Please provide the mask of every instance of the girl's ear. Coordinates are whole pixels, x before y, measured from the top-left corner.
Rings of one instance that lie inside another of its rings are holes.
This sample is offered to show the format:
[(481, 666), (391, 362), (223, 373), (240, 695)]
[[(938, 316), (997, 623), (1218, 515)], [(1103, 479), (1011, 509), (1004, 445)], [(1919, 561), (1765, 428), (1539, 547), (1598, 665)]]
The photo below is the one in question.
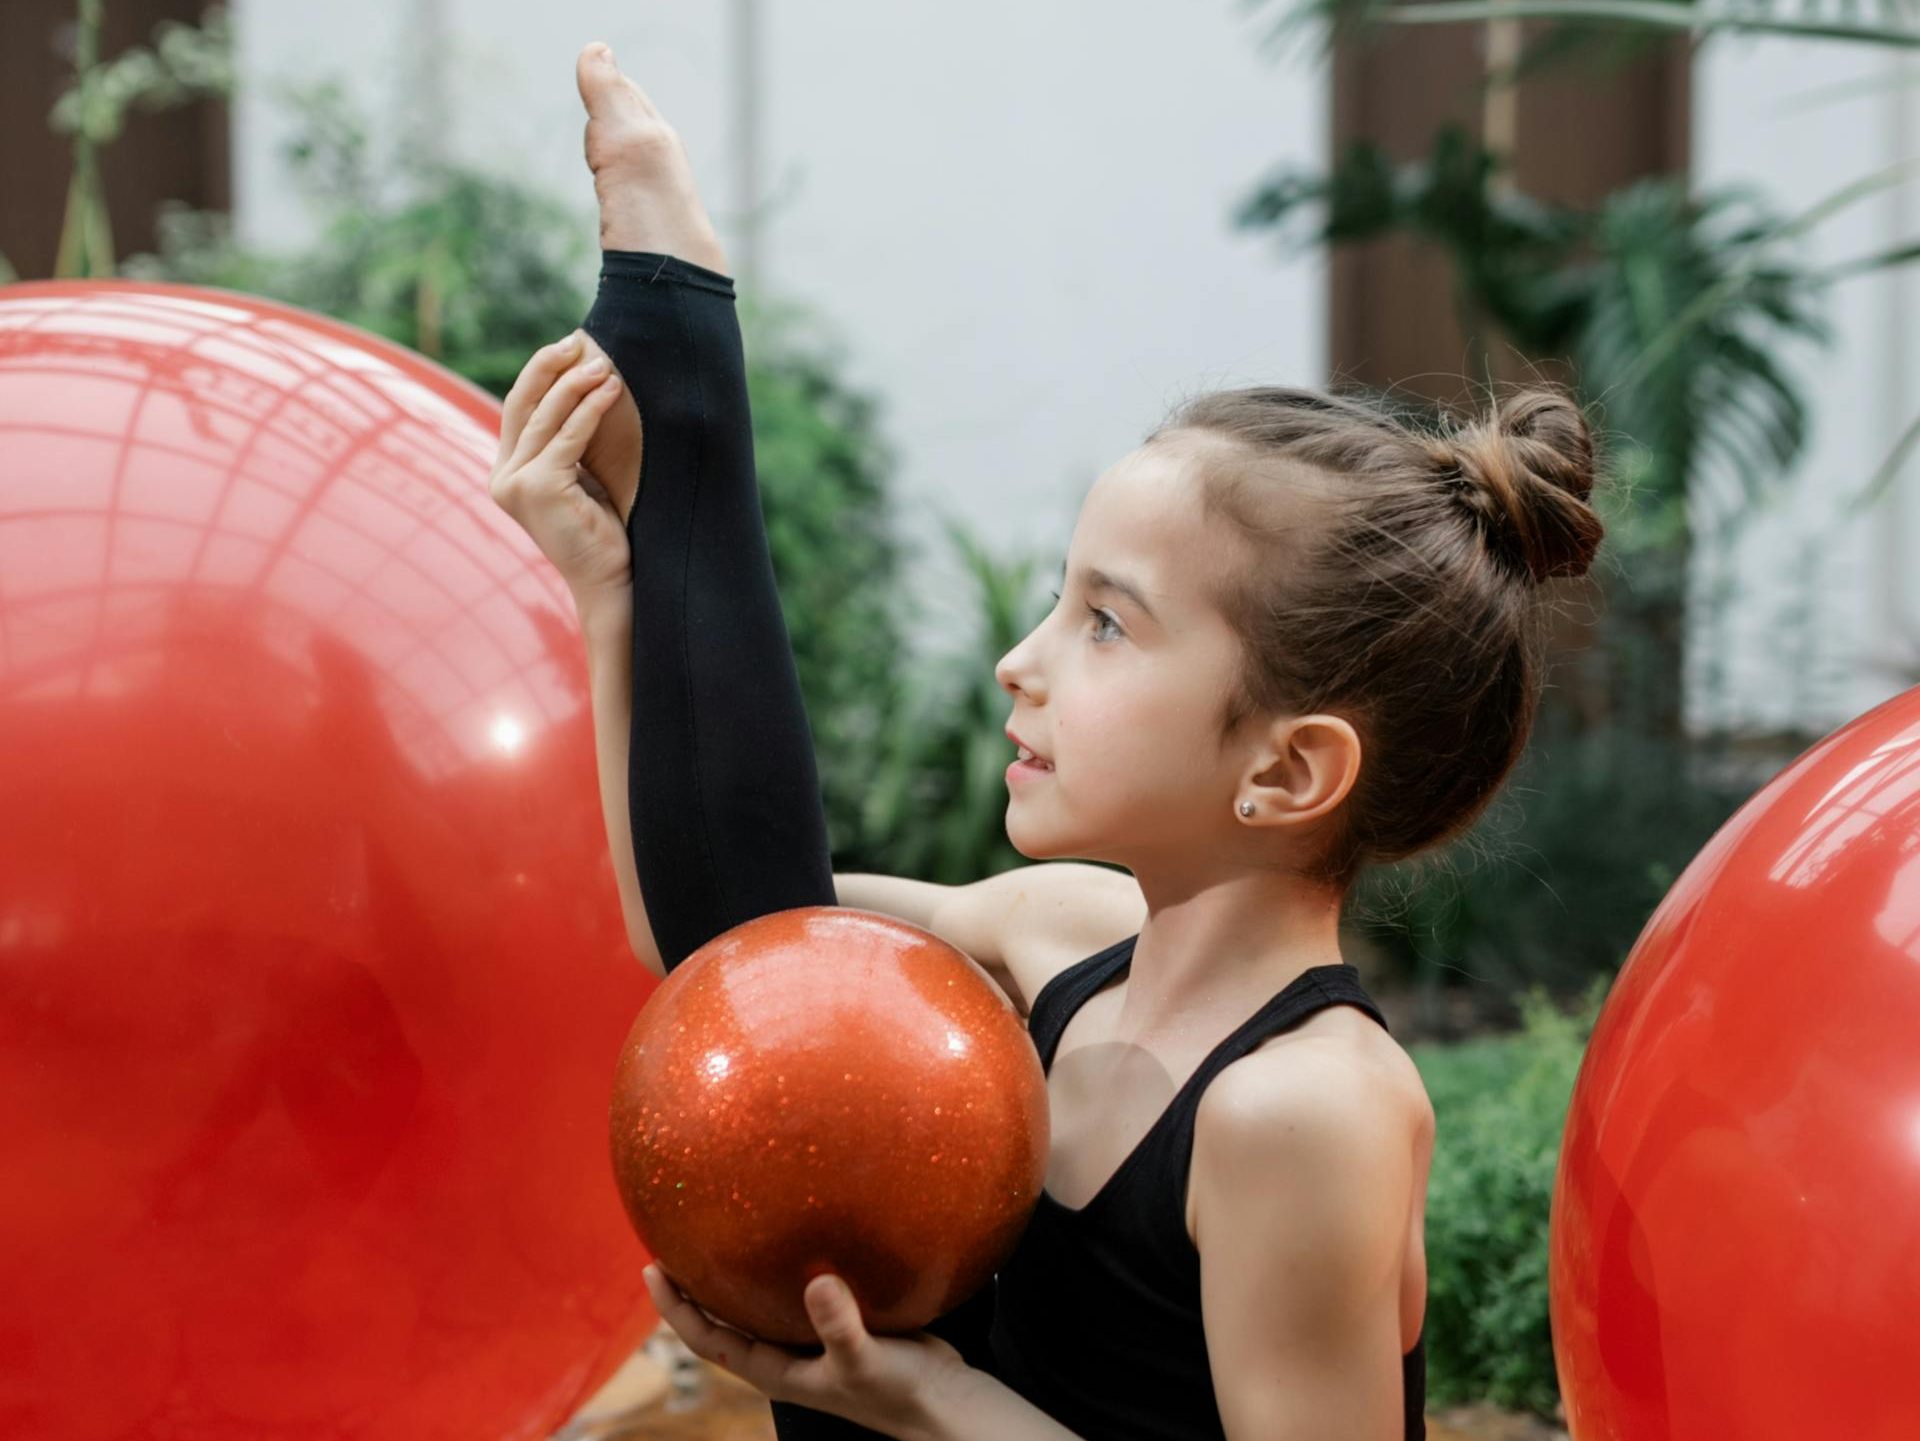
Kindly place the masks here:
[(1313, 822), (1330, 813), (1346, 799), (1357, 780), (1362, 757), (1362, 742), (1350, 722), (1338, 716), (1318, 713), (1289, 719), (1277, 726), (1274, 737), (1278, 759), (1258, 778), (1290, 823)]

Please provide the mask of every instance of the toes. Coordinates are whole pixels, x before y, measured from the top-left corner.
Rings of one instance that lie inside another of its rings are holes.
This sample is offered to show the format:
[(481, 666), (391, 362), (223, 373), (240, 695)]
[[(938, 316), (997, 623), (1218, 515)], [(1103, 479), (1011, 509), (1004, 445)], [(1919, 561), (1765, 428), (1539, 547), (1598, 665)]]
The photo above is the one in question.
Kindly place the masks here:
[(580, 94), (591, 118), (610, 114), (623, 105), (650, 119), (661, 119), (660, 113), (637, 82), (620, 70), (611, 47), (597, 40), (583, 47), (576, 64), (576, 79)]
[(576, 62), (576, 84), (590, 116), (601, 114), (610, 103), (612, 84), (620, 76), (610, 48), (601, 42), (593, 42), (583, 48)]

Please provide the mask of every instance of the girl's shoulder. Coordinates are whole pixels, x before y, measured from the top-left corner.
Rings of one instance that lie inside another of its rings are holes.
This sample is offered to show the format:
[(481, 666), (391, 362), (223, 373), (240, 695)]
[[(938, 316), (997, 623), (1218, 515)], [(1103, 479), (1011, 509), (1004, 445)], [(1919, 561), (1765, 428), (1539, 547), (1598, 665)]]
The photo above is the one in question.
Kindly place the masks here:
[(1370, 1129), (1381, 1125), (1420, 1145), (1430, 1145), (1434, 1126), (1433, 1109), (1420, 1074), (1409, 1053), (1372, 1017), (1351, 1006), (1339, 1005), (1317, 1012), (1296, 1026), (1267, 1038), (1246, 1055), (1223, 1068), (1201, 1097), (1195, 1120), (1196, 1153), (1212, 1132), (1228, 1133), (1253, 1120), (1312, 1119), (1315, 1115), (1361, 1121)]
[[(1274, 1217), (1273, 1197), (1286, 1191), (1288, 1178), (1314, 1177), (1318, 1186), (1331, 1189), (1312, 1209), (1321, 1215), (1328, 1200), (1341, 1208), (1386, 1200), (1379, 1188), (1390, 1177), (1405, 1179), (1409, 1203), (1421, 1213), (1433, 1150), (1435, 1115), (1412, 1058), (1369, 1016), (1343, 1006), (1314, 1016), (1295, 1029), (1276, 1035), (1223, 1069), (1205, 1089), (1196, 1111), (1185, 1216), (1188, 1235), (1199, 1247), (1206, 1216), (1225, 1223), (1225, 1235), (1239, 1232), (1248, 1196), (1262, 1195), (1261, 1216)], [(1358, 1026), (1326, 1018), (1344, 1011)]]

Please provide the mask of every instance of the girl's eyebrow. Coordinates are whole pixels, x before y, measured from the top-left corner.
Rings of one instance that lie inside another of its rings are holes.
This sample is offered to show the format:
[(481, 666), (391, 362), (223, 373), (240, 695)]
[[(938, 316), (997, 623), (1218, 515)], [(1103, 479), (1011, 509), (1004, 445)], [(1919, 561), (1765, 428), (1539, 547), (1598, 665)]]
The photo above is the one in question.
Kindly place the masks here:
[[(1137, 586), (1125, 578), (1107, 573), (1097, 568), (1087, 567), (1080, 572), (1082, 588), (1088, 591), (1108, 590), (1123, 595), (1151, 620), (1159, 625), (1159, 618), (1148, 604)], [(1061, 575), (1062, 585), (1066, 582), (1066, 568), (1063, 563)]]

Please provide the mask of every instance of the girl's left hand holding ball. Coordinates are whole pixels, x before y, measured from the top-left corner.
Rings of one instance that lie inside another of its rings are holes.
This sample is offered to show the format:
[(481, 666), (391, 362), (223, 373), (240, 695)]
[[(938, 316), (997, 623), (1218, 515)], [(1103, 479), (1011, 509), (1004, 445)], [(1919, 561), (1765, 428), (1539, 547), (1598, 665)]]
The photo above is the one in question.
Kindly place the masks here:
[(577, 331), (533, 354), (504, 401), (499, 450), (489, 481), (490, 497), (528, 532), (569, 585), (577, 602), (632, 585), (632, 557), (624, 522), (607, 492), (580, 463), (602, 420), (624, 395), (624, 385), (602, 354)]

